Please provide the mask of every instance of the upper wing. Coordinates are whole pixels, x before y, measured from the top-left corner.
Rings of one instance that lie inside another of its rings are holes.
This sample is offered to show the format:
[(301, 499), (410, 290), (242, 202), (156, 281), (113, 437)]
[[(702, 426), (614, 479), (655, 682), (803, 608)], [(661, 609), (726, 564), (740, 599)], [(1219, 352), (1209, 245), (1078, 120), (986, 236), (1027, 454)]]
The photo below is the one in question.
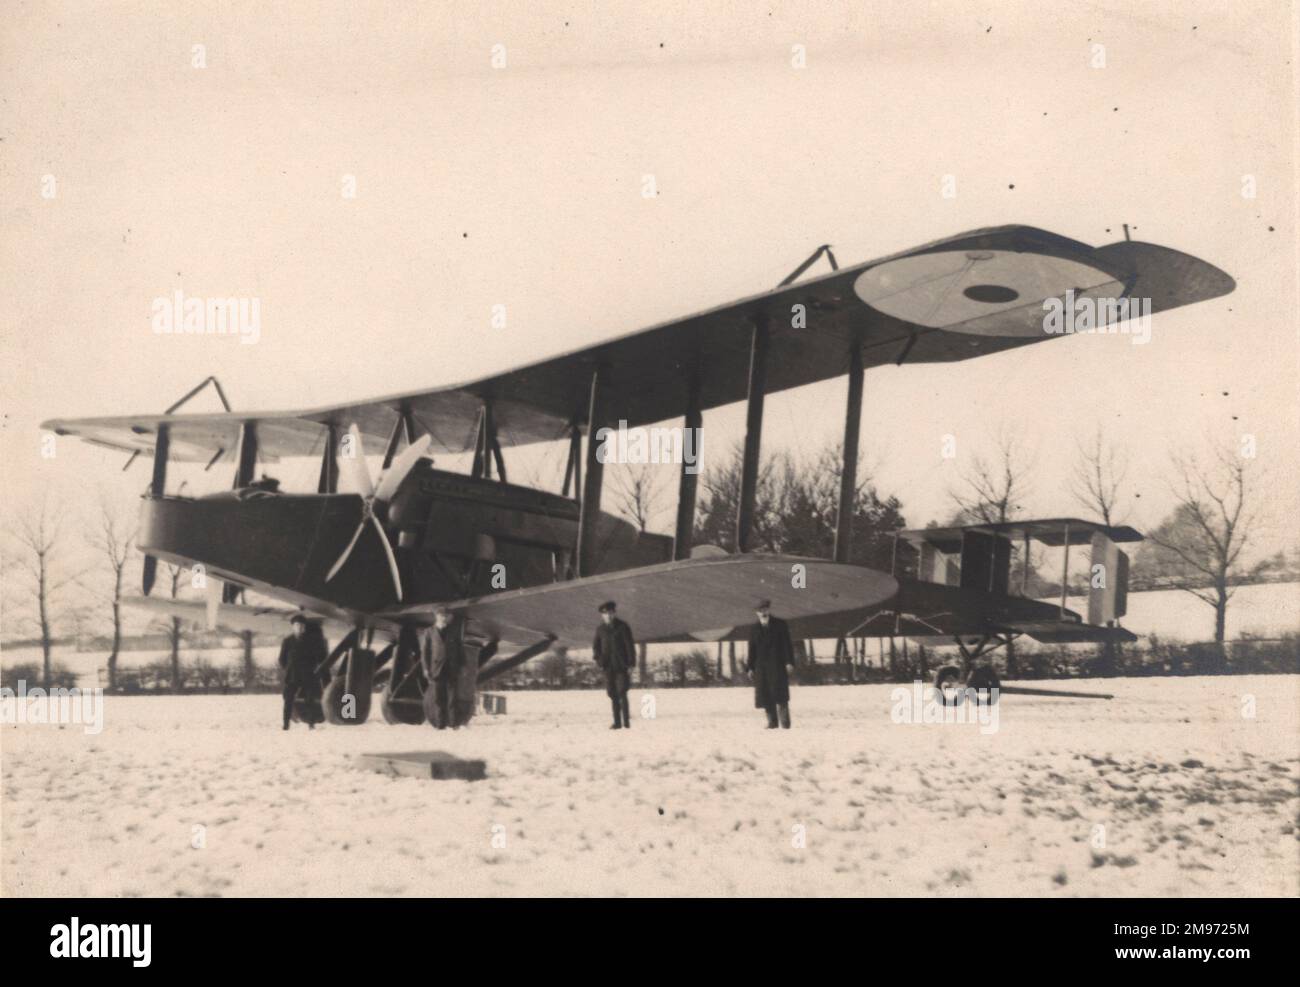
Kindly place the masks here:
[(353, 423), (377, 450), (405, 410), (433, 438), (435, 451), (462, 452), (473, 448), (482, 402), (490, 399), (502, 446), (559, 439), (571, 425), (585, 426), (587, 389), (594, 366), (605, 366), (616, 399), (608, 409), (611, 420), (640, 426), (681, 416), (687, 407), (689, 380), (697, 379), (702, 409), (746, 398), (753, 321), (764, 318), (771, 328), (767, 391), (775, 392), (838, 376), (848, 370), (850, 346), (860, 346), (865, 367), (894, 362), (929, 363), (961, 360), (1053, 338), (1043, 330), (1043, 302), (1072, 290), (1079, 299), (1151, 298), (1154, 312), (1224, 295), (1235, 288), (1232, 278), (1204, 261), (1154, 244), (1124, 241), (1097, 248), (1029, 226), (1009, 226), (970, 232), (745, 299), (491, 377), (447, 387), (313, 409), (204, 415), (158, 415), (47, 421), (43, 427), (124, 451), (151, 451), (158, 426), (169, 425), (172, 457), (189, 462), (234, 455), (242, 422), (259, 422), (259, 454), (267, 460), (319, 452), (330, 422), (344, 428)]
[(327, 435), (326, 425), (309, 417), (313, 412), (252, 412), (242, 414), (226, 413), (175, 415), (146, 415), (75, 419), (57, 419), (43, 422), (41, 427), (62, 435), (76, 436), (92, 444), (120, 451), (152, 455), (159, 426), (168, 424), (170, 437), (168, 458), (182, 462), (207, 462), (213, 459), (232, 459), (237, 455), (241, 425), (256, 420), (258, 427), (259, 459), (272, 463), (283, 457), (313, 455), (321, 452)]
[[(792, 620), (874, 605), (895, 594), (898, 583), (887, 574), (862, 567), (810, 559), (764, 555), (734, 555), (692, 559), (497, 594), (449, 604), (489, 636), (525, 643), (549, 636), (572, 647), (590, 647), (598, 620), (598, 606), (607, 599), (617, 602), (619, 616), (628, 621), (638, 642), (713, 640), (727, 635), (737, 626), (754, 622), (755, 602), (768, 597), (777, 615)], [(430, 618), (431, 607), (419, 607), (380, 615), (391, 620)]]

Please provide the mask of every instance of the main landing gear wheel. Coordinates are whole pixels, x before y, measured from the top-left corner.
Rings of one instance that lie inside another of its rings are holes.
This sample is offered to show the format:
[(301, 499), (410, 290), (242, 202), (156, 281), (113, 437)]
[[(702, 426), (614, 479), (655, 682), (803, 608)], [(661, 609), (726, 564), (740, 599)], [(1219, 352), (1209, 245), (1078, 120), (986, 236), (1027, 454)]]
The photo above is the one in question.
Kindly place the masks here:
[(956, 666), (942, 666), (936, 673), (934, 681), (934, 688), (937, 699), (945, 706), (960, 706), (964, 699), (964, 676), (961, 669)]
[(403, 630), (392, 660), (391, 672), (381, 697), (381, 713), (386, 723), (394, 725), (399, 724), (418, 725), (426, 721), (423, 707), (424, 677), (419, 658), (419, 641), (415, 633), (408, 628)]
[(376, 664), (374, 651), (354, 647), (344, 657), (334, 672), (324, 691), (322, 702), (329, 722), (336, 725), (357, 725), (366, 722), (371, 709), (372, 685)]
[(390, 725), (419, 725), (425, 721), (422, 701), (417, 703), (410, 700), (392, 696), (386, 691), (381, 697), (381, 714), (385, 722)]
[(941, 668), (937, 671), (934, 682), (934, 688), (938, 699), (945, 706), (959, 706), (969, 697), (978, 704), (995, 704), (998, 700), (998, 692), (1001, 688), (1000, 681), (993, 667), (983, 666), (975, 668), (967, 678), (958, 666), (949, 665)]
[(991, 667), (983, 666), (973, 670), (966, 684), (967, 690), (974, 690), (973, 700), (979, 704), (993, 705), (997, 703), (1001, 686), (998, 676)]

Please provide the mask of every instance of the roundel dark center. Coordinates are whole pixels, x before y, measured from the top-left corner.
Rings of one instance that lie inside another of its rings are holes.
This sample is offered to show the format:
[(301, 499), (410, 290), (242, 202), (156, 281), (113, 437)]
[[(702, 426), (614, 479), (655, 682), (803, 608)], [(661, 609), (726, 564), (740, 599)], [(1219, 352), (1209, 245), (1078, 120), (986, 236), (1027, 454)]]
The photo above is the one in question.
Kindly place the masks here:
[(967, 287), (964, 291), (964, 295), (971, 300), (986, 303), (1003, 303), (1015, 301), (1019, 296), (1018, 292), (1008, 287), (994, 284), (977, 284)]

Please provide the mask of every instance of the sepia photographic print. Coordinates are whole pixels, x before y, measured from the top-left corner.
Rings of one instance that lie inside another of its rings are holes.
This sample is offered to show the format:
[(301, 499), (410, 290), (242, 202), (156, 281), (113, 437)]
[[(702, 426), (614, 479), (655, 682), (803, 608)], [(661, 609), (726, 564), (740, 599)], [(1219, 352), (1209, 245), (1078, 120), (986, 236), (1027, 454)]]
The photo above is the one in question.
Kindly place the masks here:
[[(55, 899), (32, 952), (157, 966), (138, 927), (114, 934), (76, 900), (474, 898), (1294, 899), (1300, 892), (1300, 341), (1297, 334), (1297, 8), (1285, 0), (898, 2), (157, 2), (14, 2), (0, 21), (0, 440), (4, 456), (0, 524), (0, 886), (6, 899)], [(1145, 927), (1220, 961), (1251, 956), (1244, 914), (1221, 900), (1175, 937), (1167, 912), (1112, 909), (1095, 949), (1151, 947)]]

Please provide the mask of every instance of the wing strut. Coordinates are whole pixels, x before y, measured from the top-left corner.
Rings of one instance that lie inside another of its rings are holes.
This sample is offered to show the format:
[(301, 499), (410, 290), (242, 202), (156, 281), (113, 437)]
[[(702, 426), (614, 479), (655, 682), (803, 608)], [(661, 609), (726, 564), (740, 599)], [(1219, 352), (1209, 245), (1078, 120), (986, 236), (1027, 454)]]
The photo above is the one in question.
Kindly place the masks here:
[(517, 653), (509, 657), (499, 660), (492, 664), (479, 670), (477, 677), (477, 683), (483, 683), (543, 653), (553, 646), (556, 638), (550, 634), (540, 640)]
[(471, 469), (471, 475), (485, 479), (491, 479), (493, 461), (495, 461), (499, 481), (507, 482), (505, 466), (498, 435), (492, 400), (486, 397), (482, 403), (477, 430), (474, 460)]
[[(189, 391), (165, 410), (164, 414), (170, 415), (199, 393), (203, 388), (209, 384), (213, 386), (226, 412), (233, 410), (216, 376), (210, 375)], [(132, 453), (123, 467), (123, 471), (127, 471), (140, 454), (139, 449)], [(224, 453), (224, 449), (220, 449), (209, 463), (207, 469)]]
[(778, 285), (778, 287), (785, 287), (794, 282), (804, 273), (825, 253), (833, 271), (838, 271), (838, 265), (832, 252), (830, 244), (823, 244)]
[(856, 480), (860, 434), (861, 413), (864, 383), (864, 372), (860, 342), (855, 338), (851, 344), (849, 356), (849, 385), (843, 437), (842, 458), (837, 521), (833, 551), (833, 561), (843, 563), (849, 562), (849, 550), (852, 537), (853, 518), (857, 489)]
[[(164, 495), (169, 447), (169, 432), (168, 425), (159, 425), (154, 451), (154, 461), (150, 487), (150, 497), (159, 498)], [(213, 386), (226, 412), (231, 412), (231, 407), (217, 378), (211, 374), (165, 410), (164, 414), (170, 415), (194, 397), (209, 384)], [(157, 559), (146, 553), (143, 561), (142, 588), (145, 596), (149, 595), (156, 579)], [(139, 450), (132, 452), (122, 470), (128, 470), (139, 454)], [(211, 467), (225, 450), (218, 450), (206, 468)]]
[[(163, 425), (158, 428), (154, 451), (154, 458), (150, 492), (151, 498), (160, 498), (164, 495), (169, 447), (169, 429), (167, 425)], [(155, 581), (157, 568), (157, 558), (146, 553), (143, 560), (142, 587), (145, 597), (149, 596)]]
[(597, 365), (591, 377), (586, 450), (586, 469), (579, 508), (579, 526), (577, 546), (577, 575), (583, 577), (594, 574), (596, 562), (597, 534), (603, 478), (603, 463), (598, 454), (597, 432), (605, 425), (605, 407), (607, 403), (604, 393), (608, 372), (604, 365)]
[[(687, 409), (685, 413), (682, 446), (683, 455), (680, 473), (673, 558), (677, 560), (689, 558), (691, 553), (696, 502), (702, 419), (699, 402), (699, 380), (697, 374), (692, 374), (688, 384)], [(689, 448), (693, 462), (689, 462), (686, 453)]]
[(569, 436), (569, 449), (565, 475), (562, 488), (562, 496), (570, 497), (570, 483), (572, 480), (573, 499), (580, 503), (582, 487), (582, 446), (581, 431), (577, 423), (572, 423), (568, 426)]
[(746, 422), (739, 503), (737, 511), (736, 552), (743, 553), (751, 550), (750, 539), (755, 511), (765, 392), (767, 383), (767, 358), (770, 345), (769, 321), (766, 313), (759, 312), (754, 316), (751, 343), (751, 352), (748, 385)]

